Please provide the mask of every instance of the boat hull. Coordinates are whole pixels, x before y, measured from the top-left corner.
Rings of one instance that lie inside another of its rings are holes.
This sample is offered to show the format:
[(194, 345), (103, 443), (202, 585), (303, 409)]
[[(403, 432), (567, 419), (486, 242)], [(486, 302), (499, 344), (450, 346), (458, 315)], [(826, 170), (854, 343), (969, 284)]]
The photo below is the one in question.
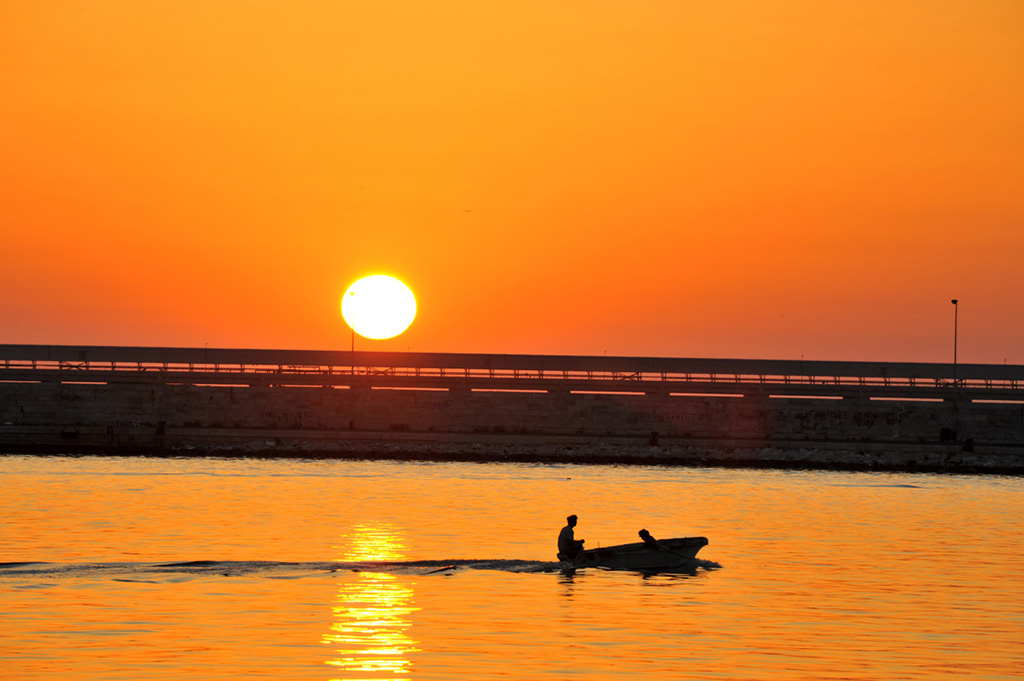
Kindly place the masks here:
[(598, 567), (615, 570), (660, 571), (692, 567), (698, 551), (709, 543), (706, 537), (684, 537), (657, 541), (657, 547), (644, 543), (636, 543), (597, 548), (583, 551), (574, 560), (562, 560), (566, 567), (577, 568)]

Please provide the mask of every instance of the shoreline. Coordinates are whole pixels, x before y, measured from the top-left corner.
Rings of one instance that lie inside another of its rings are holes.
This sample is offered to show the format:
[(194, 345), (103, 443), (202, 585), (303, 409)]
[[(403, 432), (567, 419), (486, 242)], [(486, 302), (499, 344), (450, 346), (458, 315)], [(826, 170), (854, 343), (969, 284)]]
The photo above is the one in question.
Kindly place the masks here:
[(851, 472), (889, 472), (1003, 475), (1024, 476), (1024, 455), (1015, 447), (1002, 451), (989, 447), (977, 452), (958, 445), (915, 445), (876, 443), (804, 442), (768, 443), (638, 444), (634, 442), (597, 442), (566, 438), (562, 441), (532, 442), (491, 441), (420, 441), (379, 433), (373, 439), (296, 437), (294, 432), (290, 436), (266, 435), (258, 438), (237, 436), (213, 441), (203, 438), (167, 443), (108, 444), (71, 441), (0, 443), (0, 455), (59, 456), (139, 456), (164, 458), (187, 457), (377, 460), (438, 462), (521, 463), (561, 465), (633, 465), (738, 468), (781, 470), (827, 470)]

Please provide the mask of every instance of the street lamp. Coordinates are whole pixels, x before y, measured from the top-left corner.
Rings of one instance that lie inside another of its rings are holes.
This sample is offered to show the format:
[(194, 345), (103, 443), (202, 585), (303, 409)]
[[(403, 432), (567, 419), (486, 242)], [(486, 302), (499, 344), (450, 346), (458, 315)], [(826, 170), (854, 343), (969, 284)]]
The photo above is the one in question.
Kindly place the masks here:
[(953, 384), (952, 407), (952, 422), (951, 433), (952, 441), (956, 443), (957, 437), (959, 384), (957, 366), (957, 337), (958, 315), (958, 299), (952, 299), (951, 302), (954, 307), (954, 343), (953, 374), (954, 380)]
[(954, 369), (955, 370), (957, 363), (957, 336), (958, 314), (958, 299), (952, 299), (951, 301), (954, 306), (954, 355), (953, 359)]

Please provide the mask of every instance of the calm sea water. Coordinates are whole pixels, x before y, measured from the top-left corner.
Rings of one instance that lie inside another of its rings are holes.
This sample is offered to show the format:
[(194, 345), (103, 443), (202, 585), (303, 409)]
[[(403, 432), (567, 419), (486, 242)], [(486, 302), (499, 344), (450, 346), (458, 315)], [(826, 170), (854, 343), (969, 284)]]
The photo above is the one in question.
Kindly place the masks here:
[[(596, 466), (209, 459), (49, 458), (0, 456), (0, 677), (15, 679), (451, 679), (1024, 679), (1024, 478)], [(642, 526), (658, 537), (705, 535), (711, 540), (692, 574), (647, 575), (586, 569), (570, 577), (554, 570), (555, 539), (569, 512), (580, 516), (576, 534), (592, 546), (632, 542)]]

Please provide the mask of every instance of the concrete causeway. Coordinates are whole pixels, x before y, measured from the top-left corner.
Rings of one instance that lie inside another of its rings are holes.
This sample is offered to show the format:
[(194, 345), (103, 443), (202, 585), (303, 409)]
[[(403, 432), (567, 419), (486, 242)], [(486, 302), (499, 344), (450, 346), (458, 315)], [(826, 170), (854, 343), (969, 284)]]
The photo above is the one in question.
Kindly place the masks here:
[(337, 456), (546, 461), (669, 463), (692, 465), (752, 465), (871, 469), (1024, 472), (1024, 367), (1017, 365), (950, 364), (466, 354), (76, 346), (0, 345), (0, 452), (147, 454), (202, 453), (285, 456)]

